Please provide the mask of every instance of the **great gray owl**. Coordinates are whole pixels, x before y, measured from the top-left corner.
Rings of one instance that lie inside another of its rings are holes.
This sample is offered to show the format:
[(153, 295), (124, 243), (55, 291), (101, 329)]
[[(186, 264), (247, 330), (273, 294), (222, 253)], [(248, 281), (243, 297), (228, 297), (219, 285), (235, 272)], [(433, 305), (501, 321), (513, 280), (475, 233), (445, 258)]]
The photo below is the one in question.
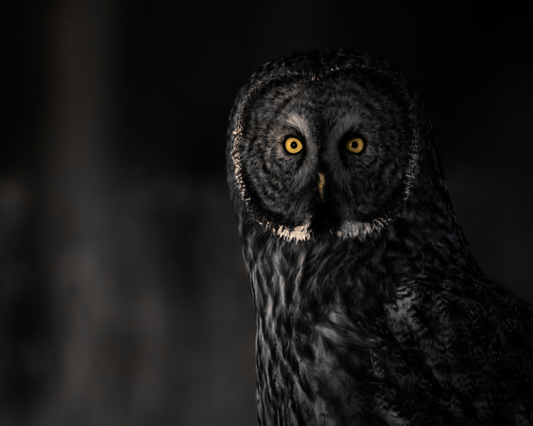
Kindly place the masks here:
[(239, 92), (230, 119), (227, 136), (227, 163), (228, 179), (256, 310), (256, 353), (258, 418), (261, 425), (338, 426), (360, 425), (533, 425), (533, 307), (487, 279), (478, 268), (452, 208), (432, 129), (421, 103), (399, 73), (383, 61), (366, 54), (344, 50), (302, 51), (273, 60), (260, 68)]

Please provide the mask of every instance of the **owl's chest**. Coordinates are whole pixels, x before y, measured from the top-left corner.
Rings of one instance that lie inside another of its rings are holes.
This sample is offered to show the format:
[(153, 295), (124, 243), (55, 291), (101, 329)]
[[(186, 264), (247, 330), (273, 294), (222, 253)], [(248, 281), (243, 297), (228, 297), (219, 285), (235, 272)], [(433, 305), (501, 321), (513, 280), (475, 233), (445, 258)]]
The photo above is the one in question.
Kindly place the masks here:
[(259, 417), (262, 425), (367, 425), (362, 407), (372, 405), (376, 391), (370, 349), (375, 346), (378, 322), (383, 320), (386, 290), (394, 280), (394, 268), (381, 258), (386, 251), (375, 244), (361, 245), (356, 241), (334, 239), (321, 241), (293, 243), (273, 238), (252, 226), (244, 231), (243, 251), (252, 288), (257, 317), (256, 360), (258, 382), (257, 395)]
[[(350, 293), (339, 283), (337, 290), (330, 288), (326, 293), (317, 291), (318, 283), (313, 281), (313, 274), (303, 263), (300, 268), (284, 275), (270, 265), (252, 281), (256, 301), (257, 321), (257, 363), (259, 416), (264, 418), (261, 424), (304, 425), (322, 424), (333, 425), (350, 424), (362, 415), (360, 411), (372, 394), (367, 384), (364, 389), (360, 383), (369, 383), (371, 370), (370, 350), (374, 341), (366, 325), (353, 319), (346, 311), (345, 305)], [(322, 284), (330, 286), (327, 278), (320, 278)]]
[(332, 306), (317, 309), (314, 313), (307, 313), (300, 309), (294, 308), (292, 316), (281, 315), (272, 305), (268, 305), (264, 315), (258, 316), (257, 345), (258, 406), (259, 416), (264, 418), (261, 425), (334, 425), (367, 424), (356, 420), (363, 418), (363, 409), (373, 398), (375, 391), (369, 383), (373, 383), (370, 350), (374, 342), (360, 324), (353, 324), (338, 305), (336, 309)]

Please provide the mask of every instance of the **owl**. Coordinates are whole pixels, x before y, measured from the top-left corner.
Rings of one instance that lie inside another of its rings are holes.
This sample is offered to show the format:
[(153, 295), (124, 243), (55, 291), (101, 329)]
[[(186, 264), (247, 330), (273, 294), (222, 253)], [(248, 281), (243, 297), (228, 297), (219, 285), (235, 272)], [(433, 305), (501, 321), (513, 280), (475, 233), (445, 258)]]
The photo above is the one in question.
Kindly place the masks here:
[(256, 71), (239, 92), (230, 116), (227, 137), (227, 175), (256, 313), (257, 414), (261, 426), (472, 425), (533, 425), (533, 307), (486, 278), (476, 263), (452, 207), (432, 128), (421, 103), (402, 76), (384, 61), (363, 53), (343, 50), (300, 51), (269, 62)]

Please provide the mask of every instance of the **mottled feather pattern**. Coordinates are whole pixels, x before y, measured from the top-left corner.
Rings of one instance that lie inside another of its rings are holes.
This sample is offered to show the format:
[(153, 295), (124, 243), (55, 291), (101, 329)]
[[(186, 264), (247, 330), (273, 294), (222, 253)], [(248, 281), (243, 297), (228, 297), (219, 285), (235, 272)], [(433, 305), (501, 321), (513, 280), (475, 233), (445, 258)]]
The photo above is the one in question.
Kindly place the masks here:
[[(295, 53), (272, 61), (260, 68), (240, 91), (230, 117), (227, 136), (228, 179), (257, 317), (256, 351), (258, 420), (261, 426), (434, 425), (533, 425), (533, 307), (484, 277), (474, 258), (452, 208), (432, 128), (421, 103), (402, 77), (385, 62), (359, 52), (328, 50)], [(360, 156), (350, 156), (342, 149), (347, 137), (360, 134), (368, 145)], [(283, 150), (283, 140), (289, 135), (301, 138), (306, 150), (299, 156), (291, 156)], [(324, 174), (326, 183), (324, 200), (318, 197), (318, 173)]]
[[(386, 371), (395, 372), (397, 368), (404, 369), (411, 374), (427, 370), (426, 376), (431, 387), (410, 403), (402, 394), (400, 413), (422, 412), (425, 404), (430, 415), (440, 414), (445, 424), (468, 424), (468, 419), (478, 419), (484, 424), (513, 424), (512, 413), (514, 407), (521, 407), (527, 418), (531, 418), (533, 403), (531, 388), (533, 373), (531, 362), (533, 355), (533, 339), (530, 334), (533, 327), (533, 312), (530, 305), (503, 292), (482, 276), (453, 276), (437, 284), (422, 280), (413, 282), (398, 288), (396, 300), (386, 306), (388, 327), (398, 344), (389, 347), (381, 354), (384, 359), (396, 359)], [(414, 367), (409, 367), (404, 360), (410, 360)], [(524, 316), (518, 316), (516, 312), (523, 312)], [(495, 419), (495, 413), (501, 413)]]
[[(248, 256), (254, 256), (257, 261), (249, 272), (253, 285), (254, 298), (258, 315), (257, 360), (259, 402), (259, 418), (265, 417), (265, 424), (332, 425), (343, 424), (368, 416), (367, 409), (372, 406), (370, 399), (365, 403), (353, 404), (354, 395), (369, 395), (367, 382), (371, 379), (366, 364), (359, 357), (370, 358), (366, 340), (359, 325), (346, 313), (341, 301), (342, 296), (333, 290), (324, 298), (321, 291), (323, 286), (351, 292), (351, 287), (338, 286), (343, 280), (343, 265), (350, 260), (327, 256), (327, 247), (318, 249), (311, 243), (296, 247), (282, 240), (265, 241), (258, 235), (257, 241), (262, 245), (272, 262), (257, 258), (254, 250), (248, 250)], [(320, 272), (323, 267), (331, 269), (334, 264), (338, 266), (326, 282), (322, 281)], [(332, 411), (332, 406), (350, 408), (346, 413)], [(353, 382), (353, 374), (368, 380)], [(294, 423), (286, 423), (288, 417), (301, 419)], [(272, 404), (275, 404), (276, 411), (272, 412)], [(296, 263), (301, 269), (293, 268)]]

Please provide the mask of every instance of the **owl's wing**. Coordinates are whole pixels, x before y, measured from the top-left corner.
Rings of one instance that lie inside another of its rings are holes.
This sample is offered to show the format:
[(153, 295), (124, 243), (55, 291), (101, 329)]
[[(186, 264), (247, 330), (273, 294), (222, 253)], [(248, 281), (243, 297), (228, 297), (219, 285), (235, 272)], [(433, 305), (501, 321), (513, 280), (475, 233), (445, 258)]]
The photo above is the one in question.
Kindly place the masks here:
[(371, 350), (373, 374), (381, 384), (377, 398), (383, 414), (390, 424), (496, 425), (533, 425), (533, 306), (506, 292), (484, 278), (476, 277), (467, 279), (454, 277), (438, 283), (411, 281), (398, 288), (395, 298), (386, 307), (386, 334), (380, 344)]

